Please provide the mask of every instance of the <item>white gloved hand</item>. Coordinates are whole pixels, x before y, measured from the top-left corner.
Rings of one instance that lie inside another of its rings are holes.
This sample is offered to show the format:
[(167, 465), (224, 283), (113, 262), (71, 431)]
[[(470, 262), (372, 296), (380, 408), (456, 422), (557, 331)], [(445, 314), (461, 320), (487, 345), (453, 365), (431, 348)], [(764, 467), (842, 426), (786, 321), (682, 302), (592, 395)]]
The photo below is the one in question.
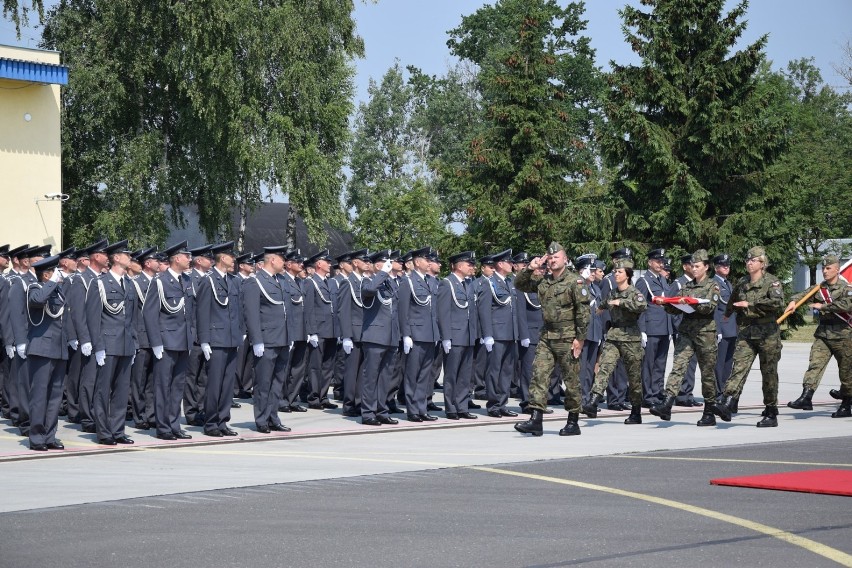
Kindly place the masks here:
[(409, 336), (404, 336), (403, 339), (403, 348), (404, 354), (408, 354), (411, 349), (413, 346), (413, 341), (411, 337)]
[(494, 341), (493, 337), (489, 336), (484, 338), (483, 343), (485, 345), (486, 351), (490, 353), (493, 349)]
[(485, 343), (485, 339), (484, 338), (480, 338), (480, 341), (479, 339), (480, 344), (484, 344)]
[(342, 343), (342, 348), (346, 355), (349, 355), (352, 351), (353, 347), (353, 343), (351, 338), (343, 338)]
[(259, 358), (263, 356), (264, 352), (264, 344), (260, 343), (258, 344), (254, 344), (253, 347), (253, 351), (255, 356)]
[(24, 343), (16, 345), (16, 351), (18, 355), (21, 359), (26, 359), (27, 347), (28, 346)]
[(6, 353), (8, 358), (11, 359), (15, 356), (15, 347), (12, 345), (9, 345), (5, 346)]
[(307, 338), (308, 343), (310, 343), (312, 347), (316, 348), (318, 345), (318, 336), (315, 334), (311, 334), (313, 335), (308, 335)]
[(49, 280), (53, 282), (60, 283), (63, 281), (63, 277), (61, 272), (58, 270), (54, 270)]
[(716, 344), (719, 345), (723, 337), (721, 333), (716, 335)]
[(202, 352), (204, 356), (205, 360), (209, 361), (211, 357), (212, 353), (212, 351), (211, 346), (207, 343), (201, 343), (200, 346)]
[(525, 338), (520, 341), (521, 346), (525, 348), (528, 348), (530, 345), (530, 340), (529, 338)]
[(442, 346), (445, 353), (445, 355), (449, 353), (452, 347), (452, 343), (451, 340), (447, 339), (446, 340), (442, 340)]
[(162, 359), (164, 351), (164, 349), (162, 345), (158, 346), (156, 346), (152, 347), (152, 352), (156, 359)]
[(71, 347), (74, 351), (78, 350), (79, 346), (79, 341), (75, 339), (76, 340), (70, 340), (68, 343), (69, 347)]
[(87, 342), (81, 345), (81, 354), (84, 356), (90, 356), (92, 353), (92, 344), (89, 342)]
[(96, 352), (95, 353), (96, 362), (98, 366), (103, 366), (105, 363), (106, 359), (106, 355), (105, 350), (100, 350)]
[(647, 335), (645, 332), (641, 332), (641, 344), (642, 348), (645, 348), (647, 343), (647, 339), (648, 339)]
[(289, 347), (289, 351), (292, 351), (294, 347), (294, 342), (290, 342)]
[(242, 337), (242, 340), (245, 341), (247, 337), (247, 336), (245, 333)]
[(381, 271), (386, 273), (390, 273), (392, 269), (392, 264), (390, 260), (386, 260), (382, 266)]

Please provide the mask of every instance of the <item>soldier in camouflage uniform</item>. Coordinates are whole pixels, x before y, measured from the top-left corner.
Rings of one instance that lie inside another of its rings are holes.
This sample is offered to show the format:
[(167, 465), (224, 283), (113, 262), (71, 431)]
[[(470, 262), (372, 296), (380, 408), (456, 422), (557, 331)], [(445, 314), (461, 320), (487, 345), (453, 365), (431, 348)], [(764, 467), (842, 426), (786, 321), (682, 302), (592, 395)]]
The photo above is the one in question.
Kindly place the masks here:
[[(715, 280), (708, 276), (709, 258), (706, 250), (700, 248), (692, 256), (693, 279), (684, 286), (680, 295), (707, 301), (693, 306), (693, 311), (685, 313), (679, 328), (679, 334), (675, 346), (673, 365), (666, 384), (666, 397), (663, 403), (653, 406), (649, 412), (667, 421), (671, 419), (671, 409), (674, 403), (691, 356), (696, 354), (701, 372), (702, 394), (705, 399), (704, 413), (697, 426), (712, 426), (716, 424), (714, 414), (726, 421), (730, 421), (731, 414), (725, 405), (715, 405), (717, 393), (715, 377), (715, 369), (717, 352), (716, 337), (716, 325), (713, 315), (720, 296), (720, 289)], [(679, 313), (679, 309), (672, 304), (665, 304), (665, 309), (674, 314)], [(653, 300), (663, 306), (663, 298)]]
[(762, 419), (757, 423), (757, 427), (776, 427), (778, 410), (778, 376), (777, 367), (780, 359), (782, 346), (779, 328), (776, 319), (783, 307), (784, 296), (781, 282), (774, 276), (766, 271), (767, 258), (763, 247), (753, 247), (748, 251), (746, 265), (748, 275), (739, 280), (733, 290), (723, 316), (726, 322), (735, 311), (738, 328), (738, 333), (731, 375), (725, 385), (723, 403), (732, 414), (736, 411), (734, 407), (741, 394), (755, 357), (759, 354), (765, 407)]
[[(544, 321), (535, 355), (532, 381), (530, 387), (530, 401), (528, 407), (533, 412), (529, 420), (515, 424), (516, 431), (542, 436), (542, 414), (546, 407), (551, 374), (556, 364), (560, 366), (565, 387), (564, 407), (568, 412), (568, 419), (565, 427), (558, 432), (562, 436), (581, 434), (578, 423), (581, 400), (581, 391), (579, 383), (579, 359), (590, 316), (590, 292), (584, 280), (579, 275), (567, 269), (568, 258), (560, 243), (551, 242), (546, 256), (533, 259), (527, 268), (516, 276), (515, 287), (522, 292), (534, 292), (538, 294)], [(550, 272), (542, 276), (533, 273), (545, 261)]]
[[(833, 398), (841, 400), (841, 404), (832, 417), (852, 417), (852, 316), (852, 284), (839, 274), (839, 257), (832, 254), (824, 256), (822, 269), (824, 280), (809, 307), (820, 312), (820, 322), (814, 334), (815, 340), (811, 348), (809, 366), (803, 381), (803, 392), (798, 400), (787, 403), (790, 408), (812, 410), (811, 398), (819, 384), (824, 369), (832, 355), (837, 359), (841, 385), (840, 391), (833, 389), (829, 392)], [(786, 311), (793, 311), (796, 303), (804, 297), (804, 292), (792, 297)]]
[(616, 287), (600, 305), (599, 311), (608, 310), (610, 314), (610, 327), (600, 357), (591, 397), (588, 404), (583, 406), (583, 413), (592, 418), (597, 416), (597, 404), (602, 401), (607, 382), (619, 360), (623, 360), (627, 372), (632, 414), (625, 420), (625, 424), (641, 424), (642, 382), (642, 365), (644, 353), (641, 343), (641, 334), (638, 324), (639, 317), (647, 308), (647, 299), (632, 285), (633, 263), (629, 258), (616, 261), (613, 273)]

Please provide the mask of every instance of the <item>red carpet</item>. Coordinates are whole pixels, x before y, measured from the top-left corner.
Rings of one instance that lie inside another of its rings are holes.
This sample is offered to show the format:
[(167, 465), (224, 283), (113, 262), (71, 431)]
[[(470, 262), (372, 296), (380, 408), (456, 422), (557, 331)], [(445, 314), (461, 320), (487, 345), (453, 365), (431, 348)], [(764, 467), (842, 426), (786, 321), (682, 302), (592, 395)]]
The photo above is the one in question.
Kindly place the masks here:
[(716, 485), (743, 487), (812, 493), (847, 496), (852, 496), (852, 470), (822, 469), (824, 470), (814, 470), (778, 473), (752, 476), (711, 479), (710, 483)]

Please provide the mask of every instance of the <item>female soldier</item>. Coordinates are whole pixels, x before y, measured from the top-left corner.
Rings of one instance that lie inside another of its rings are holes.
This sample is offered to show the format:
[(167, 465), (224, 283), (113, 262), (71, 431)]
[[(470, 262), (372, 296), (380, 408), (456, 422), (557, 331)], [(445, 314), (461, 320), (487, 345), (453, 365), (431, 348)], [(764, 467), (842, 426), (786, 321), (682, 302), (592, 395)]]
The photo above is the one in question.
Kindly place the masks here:
[(612, 374), (620, 357), (623, 361), (628, 375), (629, 393), (632, 407), (631, 414), (623, 423), (628, 424), (641, 424), (642, 385), (641, 372), (643, 352), (638, 321), (641, 314), (647, 307), (646, 298), (632, 285), (633, 265), (631, 259), (621, 259), (616, 261), (613, 273), (616, 287), (597, 309), (599, 314), (604, 310), (610, 310), (610, 326), (601, 353), (590, 400), (581, 410), (591, 419), (597, 416), (597, 404), (602, 401), (608, 379)]

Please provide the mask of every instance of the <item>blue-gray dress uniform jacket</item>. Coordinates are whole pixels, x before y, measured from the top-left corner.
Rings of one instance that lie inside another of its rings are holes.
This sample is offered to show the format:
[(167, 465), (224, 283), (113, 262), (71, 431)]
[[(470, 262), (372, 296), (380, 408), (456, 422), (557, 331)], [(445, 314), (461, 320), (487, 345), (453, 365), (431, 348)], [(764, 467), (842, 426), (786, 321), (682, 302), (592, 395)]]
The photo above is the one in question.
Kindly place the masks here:
[(438, 323), (442, 341), (451, 340), (451, 348), (449, 353), (444, 353), (444, 388), (445, 410), (449, 414), (467, 412), (470, 395), (470, 388), (473, 371), (473, 347), (479, 339), (478, 313), (473, 283), (462, 282), (455, 274), (451, 274), (440, 282), (437, 299), (438, 311)]
[(396, 354), (401, 337), (397, 311), (398, 307), (395, 280), (386, 273), (382, 271), (361, 281), (361, 295), (364, 309), (361, 336), (363, 355), (360, 406), (362, 419), (370, 419), (379, 416), (387, 418), (389, 414), (388, 402), (390, 390), (395, 381)]
[(256, 272), (255, 278), (246, 280), (242, 285), (243, 308), (245, 316), (246, 328), (250, 345), (263, 344), (267, 347), (278, 347), (289, 346), (287, 324), (286, 301), (290, 299), (285, 294), (284, 288), (280, 279), (261, 269)]
[(149, 287), (143, 311), (143, 316), (151, 347), (163, 346), (165, 350), (189, 352), (195, 340), (195, 303), (194, 292), (191, 277), (181, 274), (177, 280), (169, 269), (154, 278)]
[(341, 337), (339, 324), (335, 307), (338, 285), (334, 279), (328, 278), (323, 279), (318, 274), (313, 274), (304, 281), (302, 288), (304, 292), (306, 331), (307, 335), (316, 335), (321, 339), (328, 339)]
[(637, 280), (635, 287), (646, 298), (647, 308), (640, 316), (638, 322), (639, 330), (647, 335), (642, 367), (643, 399), (646, 404), (654, 404), (660, 401), (664, 396), (663, 390), (664, 386), (666, 359), (668, 355), (670, 340), (670, 336), (674, 333), (673, 316), (667, 313), (663, 307), (653, 303), (652, 298), (656, 296), (668, 296), (671, 292), (669, 284), (663, 277), (649, 270), (642, 277)]
[(151, 347), (145, 325), (144, 319), (142, 316), (142, 308), (150, 285), (153, 279), (143, 272), (132, 279), (132, 286), (135, 293), (135, 300), (137, 304), (138, 314), (136, 321), (136, 333), (138, 348), (143, 349), (147, 349)]
[(361, 297), (361, 279), (353, 272), (341, 281), (337, 294), (337, 309), (341, 338), (350, 338), (354, 342), (360, 342), (363, 319), (363, 303)]
[(414, 342), (428, 342), (433, 343), (440, 338), (437, 322), (437, 313), (432, 296), (432, 290), (424, 278), (417, 271), (413, 271), (400, 282), (399, 294), (399, 310), (400, 330), (403, 337), (411, 337)]
[(240, 300), (240, 285), (235, 276), (228, 274), (222, 274), (215, 268), (196, 283), (196, 313), (198, 344), (205, 344), (218, 348), (238, 348), (242, 342), (242, 324), (243, 318)]
[(520, 339), (518, 332), (518, 320), (516, 304), (514, 300), (514, 288), (509, 281), (501, 277), (495, 272), (490, 279), (485, 279), (482, 284), (483, 288), (478, 306), (479, 318), (482, 337), (491, 337), (496, 341), (512, 341)]
[(714, 315), (716, 322), (717, 334), (721, 333), (724, 338), (736, 338), (738, 333), (736, 318), (736, 313), (732, 313), (726, 322), (724, 316), (729, 300), (733, 290), (731, 283), (727, 280), (715, 274), (714, 278), (718, 284), (720, 289), (720, 297)]
[(93, 352), (105, 351), (106, 355), (131, 357), (135, 355), (138, 343), (136, 322), (138, 315), (135, 289), (128, 278), (122, 277), (122, 282), (117, 281), (112, 273), (107, 272), (91, 282), (86, 299), (86, 318), (89, 334), (92, 340)]

